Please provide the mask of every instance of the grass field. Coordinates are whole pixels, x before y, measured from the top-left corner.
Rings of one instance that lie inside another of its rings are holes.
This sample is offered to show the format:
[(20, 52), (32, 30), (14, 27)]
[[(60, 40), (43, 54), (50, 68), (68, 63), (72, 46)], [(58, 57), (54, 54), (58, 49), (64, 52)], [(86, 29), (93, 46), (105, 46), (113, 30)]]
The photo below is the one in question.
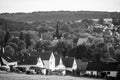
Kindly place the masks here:
[(22, 74), (12, 73), (9, 73), (5, 74), (0, 74), (0, 80), (102, 80), (104, 79), (99, 79), (87, 78), (79, 77), (65, 76), (60, 76), (52, 75), (48, 76), (42, 75), (32, 75)]

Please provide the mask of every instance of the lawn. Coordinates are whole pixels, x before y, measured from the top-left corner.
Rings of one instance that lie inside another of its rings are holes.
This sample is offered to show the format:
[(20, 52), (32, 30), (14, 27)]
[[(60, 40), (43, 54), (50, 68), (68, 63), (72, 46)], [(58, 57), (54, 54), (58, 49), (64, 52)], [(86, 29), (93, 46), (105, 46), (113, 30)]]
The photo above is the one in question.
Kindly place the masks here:
[(49, 75), (50, 76), (40, 75), (32, 75), (22, 74), (12, 73), (8, 73), (6, 74), (0, 74), (0, 80), (102, 80), (104, 79), (99, 79), (87, 78), (79, 77), (65, 76)]

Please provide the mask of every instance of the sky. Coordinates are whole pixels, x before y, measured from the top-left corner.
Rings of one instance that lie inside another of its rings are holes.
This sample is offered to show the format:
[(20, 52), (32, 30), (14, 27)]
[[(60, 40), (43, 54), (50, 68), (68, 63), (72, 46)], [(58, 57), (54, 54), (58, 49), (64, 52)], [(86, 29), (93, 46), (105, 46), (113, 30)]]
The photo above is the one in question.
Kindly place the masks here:
[(67, 11), (82, 11), (80, 10), (85, 11), (107, 11), (111, 12), (115, 11), (120, 12), (120, 0), (0, 0), (0, 13), (4, 13), (7, 12), (11, 13), (20, 12), (26, 12), (41, 11), (62, 11), (60, 10)]

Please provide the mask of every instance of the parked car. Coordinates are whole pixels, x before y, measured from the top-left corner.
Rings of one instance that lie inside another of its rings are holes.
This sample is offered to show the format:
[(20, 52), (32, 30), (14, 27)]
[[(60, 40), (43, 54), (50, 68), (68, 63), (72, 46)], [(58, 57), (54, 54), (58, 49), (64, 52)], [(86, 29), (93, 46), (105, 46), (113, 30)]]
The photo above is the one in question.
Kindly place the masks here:
[(43, 72), (44, 68), (37, 67), (33, 66), (32, 65), (29, 69), (29, 70), (33, 70), (37, 73), (35, 74), (43, 74)]
[(26, 74), (36, 74), (35, 70), (32, 70), (30, 69), (26, 71)]

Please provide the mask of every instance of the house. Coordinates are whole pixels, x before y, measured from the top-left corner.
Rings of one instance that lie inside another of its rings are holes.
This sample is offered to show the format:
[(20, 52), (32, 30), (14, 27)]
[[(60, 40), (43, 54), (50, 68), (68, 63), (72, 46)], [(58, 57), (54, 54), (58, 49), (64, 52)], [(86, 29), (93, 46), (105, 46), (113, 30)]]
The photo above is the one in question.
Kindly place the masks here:
[(5, 66), (9, 68), (11, 67), (9, 66), (17, 67), (18, 62), (15, 56), (7, 55), (3, 53), (2, 54), (1, 52), (0, 57), (1, 66)]
[(101, 76), (102, 73), (105, 73), (106, 76), (116, 77), (117, 73), (117, 69), (119, 65), (119, 63), (115, 62), (108, 63), (102, 62), (89, 62), (86, 69), (86, 74), (97, 76)]
[(41, 57), (41, 59), (43, 63), (43, 68), (49, 69), (49, 60), (52, 52), (41, 52), (43, 53), (38, 53), (39, 55), (37, 56)]
[(19, 59), (18, 63), (18, 67), (27, 67), (25, 68), (29, 69), (29, 67), (33, 66), (37, 67), (44, 68), (43, 60), (42, 60), (40, 56), (23, 56)]
[(82, 37), (78, 39), (77, 44), (78, 45), (80, 45), (87, 42), (88, 40), (89, 39), (85, 37), (85, 38)]
[[(56, 66), (58, 70), (59, 69), (61, 68), (57, 67), (59, 65), (59, 66), (63, 64), (59, 64), (60, 60), (61, 55), (60, 55), (56, 53), (51, 53), (49, 61), (49, 69), (53, 71), (54, 70), (56, 69)], [(62, 62), (62, 61), (61, 60), (61, 62)]]

